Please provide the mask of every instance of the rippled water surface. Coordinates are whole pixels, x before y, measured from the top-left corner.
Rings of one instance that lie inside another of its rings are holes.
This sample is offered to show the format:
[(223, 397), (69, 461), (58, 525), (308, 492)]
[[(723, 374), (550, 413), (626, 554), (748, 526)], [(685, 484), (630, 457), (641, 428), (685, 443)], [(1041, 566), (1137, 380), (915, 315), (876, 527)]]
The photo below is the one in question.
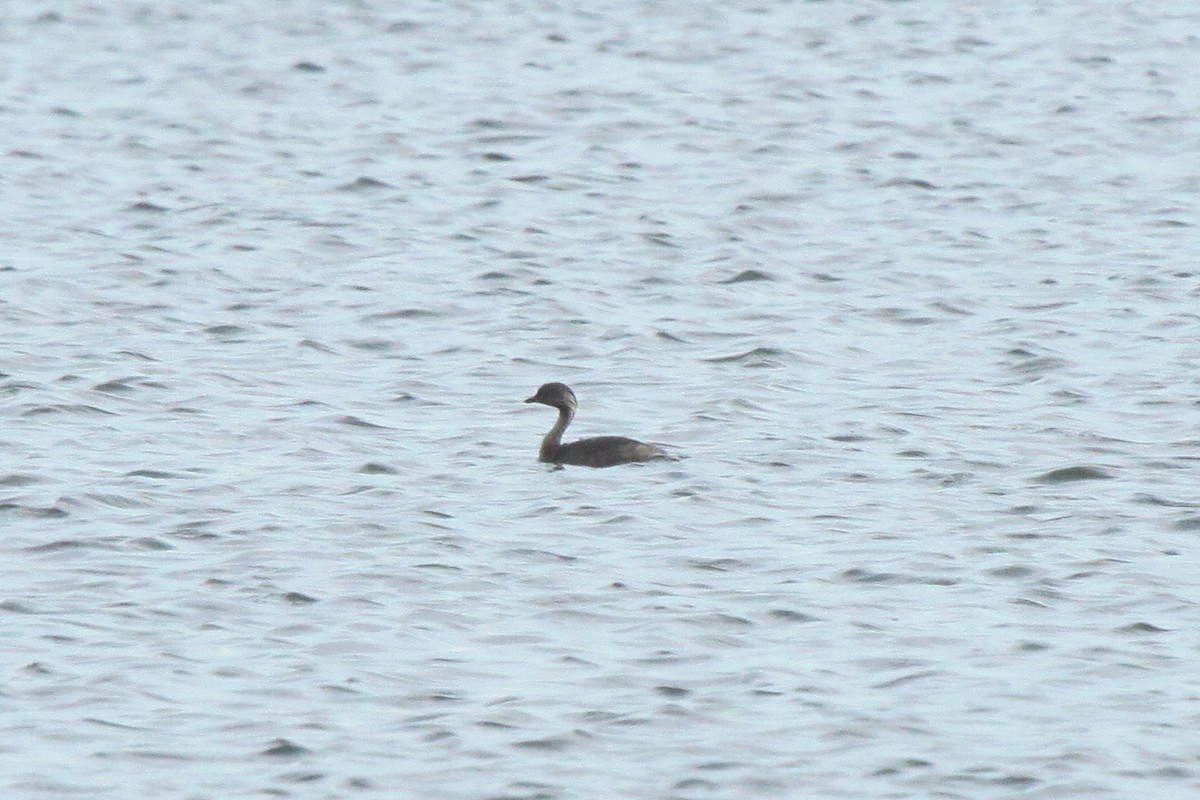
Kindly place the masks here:
[[(1200, 187), (1200, 13), (1191, 2), (932, 3), (690, 3), (78, 2), (10, 4), (0, 28), (0, 232), (0, 523), (1, 783), (4, 798), (1010, 798), (1192, 798), (1200, 794), (1200, 561), (1193, 552), (1200, 526), (1200, 272), (1195, 228)], [(519, 402), (549, 380), (570, 382), (581, 400), (573, 434), (626, 434), (672, 446), (682, 460), (598, 470), (539, 466), (535, 450), (553, 412)]]

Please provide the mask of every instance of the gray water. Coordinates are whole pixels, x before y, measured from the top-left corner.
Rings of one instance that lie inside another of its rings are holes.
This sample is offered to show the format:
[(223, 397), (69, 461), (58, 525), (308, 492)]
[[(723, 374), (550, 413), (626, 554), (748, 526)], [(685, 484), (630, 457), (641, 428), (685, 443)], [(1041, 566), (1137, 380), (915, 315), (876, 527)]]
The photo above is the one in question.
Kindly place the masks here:
[[(672, 3), (84, 2), (9, 3), (0, 27), (0, 343), (0, 527), (0, 793), (6, 798), (1195, 798), (1200, 790), (1200, 561), (1192, 554), (1200, 527), (1200, 273), (1195, 228), (1200, 187), (1200, 13), (1191, 1)], [(572, 435), (624, 434), (669, 445), (681, 460), (596, 470), (538, 465), (536, 447), (554, 414), (520, 401), (551, 379), (571, 383), (581, 401)]]

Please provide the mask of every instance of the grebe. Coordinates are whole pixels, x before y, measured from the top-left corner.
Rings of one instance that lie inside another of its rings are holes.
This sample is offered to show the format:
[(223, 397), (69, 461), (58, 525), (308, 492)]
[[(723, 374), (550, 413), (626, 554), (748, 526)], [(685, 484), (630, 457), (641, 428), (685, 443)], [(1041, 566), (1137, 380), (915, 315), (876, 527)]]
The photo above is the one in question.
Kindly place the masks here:
[(577, 406), (577, 400), (572, 390), (563, 383), (554, 382), (542, 385), (534, 396), (526, 399), (525, 403), (541, 403), (558, 409), (559, 413), (557, 421), (543, 439), (539, 451), (539, 462), (576, 465), (600, 468), (627, 463), (670, 458), (669, 454), (658, 447), (621, 436), (606, 436), (589, 438), (566, 444), (561, 443), (562, 435), (573, 419)]

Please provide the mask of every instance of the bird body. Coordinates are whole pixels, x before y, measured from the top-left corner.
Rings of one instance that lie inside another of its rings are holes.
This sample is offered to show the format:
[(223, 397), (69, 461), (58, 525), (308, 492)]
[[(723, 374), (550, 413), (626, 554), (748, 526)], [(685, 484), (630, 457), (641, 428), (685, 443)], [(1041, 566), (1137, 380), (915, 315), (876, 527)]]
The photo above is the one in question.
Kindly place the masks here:
[(547, 463), (588, 466), (597, 468), (670, 457), (666, 452), (657, 446), (620, 436), (605, 436), (588, 438), (565, 444), (561, 440), (577, 409), (577, 400), (573, 391), (563, 383), (547, 383), (539, 388), (536, 394), (523, 402), (544, 404), (559, 410), (558, 419), (543, 439), (539, 451), (539, 461)]

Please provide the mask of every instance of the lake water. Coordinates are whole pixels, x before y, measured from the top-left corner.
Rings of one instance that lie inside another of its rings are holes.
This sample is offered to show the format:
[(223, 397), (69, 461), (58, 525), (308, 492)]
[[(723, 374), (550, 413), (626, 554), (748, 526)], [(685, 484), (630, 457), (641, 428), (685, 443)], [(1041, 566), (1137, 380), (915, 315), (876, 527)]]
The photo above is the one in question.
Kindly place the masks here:
[[(660, 3), (94, 2), (9, 3), (0, 32), (1, 199), (0, 558), (0, 784), (4, 798), (888, 798), (1192, 798), (1200, 796), (1200, 430), (1200, 271), (1195, 228), (1200, 187), (1200, 10), (1189, 0), (1145, 3), (664, 2)], [(602, 470), (545, 468), (535, 454), (554, 413), (520, 401), (552, 379), (572, 384), (581, 401), (572, 435), (623, 434), (670, 445), (682, 459)]]

